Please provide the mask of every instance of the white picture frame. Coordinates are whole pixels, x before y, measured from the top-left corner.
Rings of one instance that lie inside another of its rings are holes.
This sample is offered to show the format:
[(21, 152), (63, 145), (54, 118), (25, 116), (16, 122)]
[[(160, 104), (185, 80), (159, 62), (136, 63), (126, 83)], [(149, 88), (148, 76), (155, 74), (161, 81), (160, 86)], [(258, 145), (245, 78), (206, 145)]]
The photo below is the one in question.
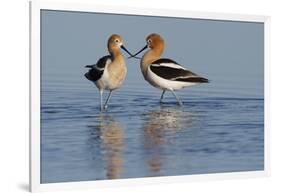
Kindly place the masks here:
[[(110, 187), (139, 185), (159, 183), (182, 182), (194, 181), (215, 180), (243, 178), (268, 176), (270, 171), (269, 158), (269, 103), (269, 91), (270, 45), (270, 17), (266, 16), (217, 13), (199, 12), (180, 10), (144, 9), (135, 7), (128, 7), (106, 6), (94, 4), (73, 3), (59, 3), (43, 1), (32, 1), (30, 4), (30, 147), (30, 192), (39, 192), (44, 191), (73, 189)], [(188, 18), (212, 20), (242, 21), (245, 22), (259, 22), (264, 23), (264, 76), (265, 100), (264, 145), (265, 154), (264, 161), (264, 171), (242, 172), (229, 173), (209, 174), (192, 175), (186, 176), (160, 177), (151, 177), (130, 179), (91, 181), (42, 184), (40, 182), (40, 9), (55, 10), (74, 11), (87, 12), (120, 14), (150, 16), (159, 16), (183, 18)]]

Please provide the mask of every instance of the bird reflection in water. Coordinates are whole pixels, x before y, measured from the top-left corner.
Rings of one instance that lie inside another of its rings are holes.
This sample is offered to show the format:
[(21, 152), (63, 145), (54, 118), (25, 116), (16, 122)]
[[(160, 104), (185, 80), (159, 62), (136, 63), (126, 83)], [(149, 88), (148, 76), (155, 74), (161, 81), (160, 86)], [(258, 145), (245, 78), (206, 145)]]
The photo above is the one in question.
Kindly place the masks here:
[(122, 155), (123, 151), (123, 144), (124, 136), (123, 129), (120, 123), (116, 121), (110, 116), (109, 115), (101, 114), (99, 118), (100, 123), (99, 121), (100, 136), (104, 150), (105, 150), (105, 158), (107, 163), (106, 168), (107, 173), (106, 174), (108, 179), (113, 179), (120, 178), (123, 168), (123, 159)]
[(145, 114), (144, 135), (144, 147), (148, 153), (147, 163), (152, 176), (161, 175), (161, 168), (163, 167), (165, 156), (164, 158), (162, 154), (165, 149), (165, 145), (173, 145), (173, 140), (175, 140), (176, 136), (183, 130), (190, 128), (194, 119), (194, 115), (190, 112), (183, 112), (182, 108), (174, 107), (161, 107), (160, 110), (155, 111), (151, 111)]

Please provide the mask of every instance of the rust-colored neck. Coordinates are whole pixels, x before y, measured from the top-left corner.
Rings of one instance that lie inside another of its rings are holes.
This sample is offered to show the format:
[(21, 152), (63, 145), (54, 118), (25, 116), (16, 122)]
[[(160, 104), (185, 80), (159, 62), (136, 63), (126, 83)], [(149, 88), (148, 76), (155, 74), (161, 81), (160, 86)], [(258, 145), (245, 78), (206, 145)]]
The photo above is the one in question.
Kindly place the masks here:
[(142, 58), (141, 63), (145, 65), (149, 65), (150, 64), (154, 61), (160, 58), (164, 51), (164, 43), (160, 43), (158, 44), (153, 46), (150, 50), (146, 52)]

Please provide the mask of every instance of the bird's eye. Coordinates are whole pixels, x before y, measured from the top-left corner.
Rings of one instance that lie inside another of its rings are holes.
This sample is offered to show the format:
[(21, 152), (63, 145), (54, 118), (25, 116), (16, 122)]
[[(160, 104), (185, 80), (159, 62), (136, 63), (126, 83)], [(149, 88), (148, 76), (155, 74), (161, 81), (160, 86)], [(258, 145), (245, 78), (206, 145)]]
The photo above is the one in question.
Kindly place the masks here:
[(148, 44), (151, 44), (151, 40), (149, 38), (147, 41)]
[(117, 39), (114, 41), (117, 43), (120, 41)]

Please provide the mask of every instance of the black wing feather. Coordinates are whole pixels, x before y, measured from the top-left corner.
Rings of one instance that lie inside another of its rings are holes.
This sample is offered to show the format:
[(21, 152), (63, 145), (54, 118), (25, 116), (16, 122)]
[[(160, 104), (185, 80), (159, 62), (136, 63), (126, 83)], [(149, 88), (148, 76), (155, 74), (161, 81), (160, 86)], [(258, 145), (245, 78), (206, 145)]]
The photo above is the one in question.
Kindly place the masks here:
[(104, 68), (106, 64), (109, 59), (112, 60), (111, 56), (109, 55), (105, 55), (107, 56), (104, 56), (98, 60), (98, 62), (96, 64), (97, 67), (103, 69)]
[(84, 76), (89, 80), (92, 81), (96, 81), (100, 79), (104, 71), (105, 70), (100, 70), (96, 68), (94, 68), (90, 69), (87, 73), (86, 72)]
[(93, 65), (88, 65), (84, 67), (90, 68), (88, 72), (84, 75), (88, 80), (92, 81), (96, 81), (100, 79), (103, 74), (104, 70), (105, 67), (108, 60), (111, 60), (111, 56), (109, 55), (103, 57), (98, 60), (97, 64)]
[(170, 79), (168, 80), (174, 79), (178, 77), (194, 76), (198, 76), (190, 71), (183, 69), (173, 68), (165, 66), (161, 66), (151, 65), (150, 67), (151, 71), (158, 75), (159, 76), (165, 79)]
[(175, 68), (167, 66), (161, 65), (161, 63), (172, 63), (181, 66), (181, 65), (170, 59), (162, 58), (164, 59), (159, 59), (153, 62), (150, 66), (151, 71), (156, 74), (156, 75), (168, 80), (177, 81), (189, 82), (200, 83), (205, 83), (209, 82), (208, 79), (201, 77), (200, 77), (196, 74), (188, 70), (180, 68)]
[(178, 63), (168, 58), (160, 58), (160, 59), (153, 61), (152, 64), (156, 64), (167, 63), (173, 63), (179, 65)]

